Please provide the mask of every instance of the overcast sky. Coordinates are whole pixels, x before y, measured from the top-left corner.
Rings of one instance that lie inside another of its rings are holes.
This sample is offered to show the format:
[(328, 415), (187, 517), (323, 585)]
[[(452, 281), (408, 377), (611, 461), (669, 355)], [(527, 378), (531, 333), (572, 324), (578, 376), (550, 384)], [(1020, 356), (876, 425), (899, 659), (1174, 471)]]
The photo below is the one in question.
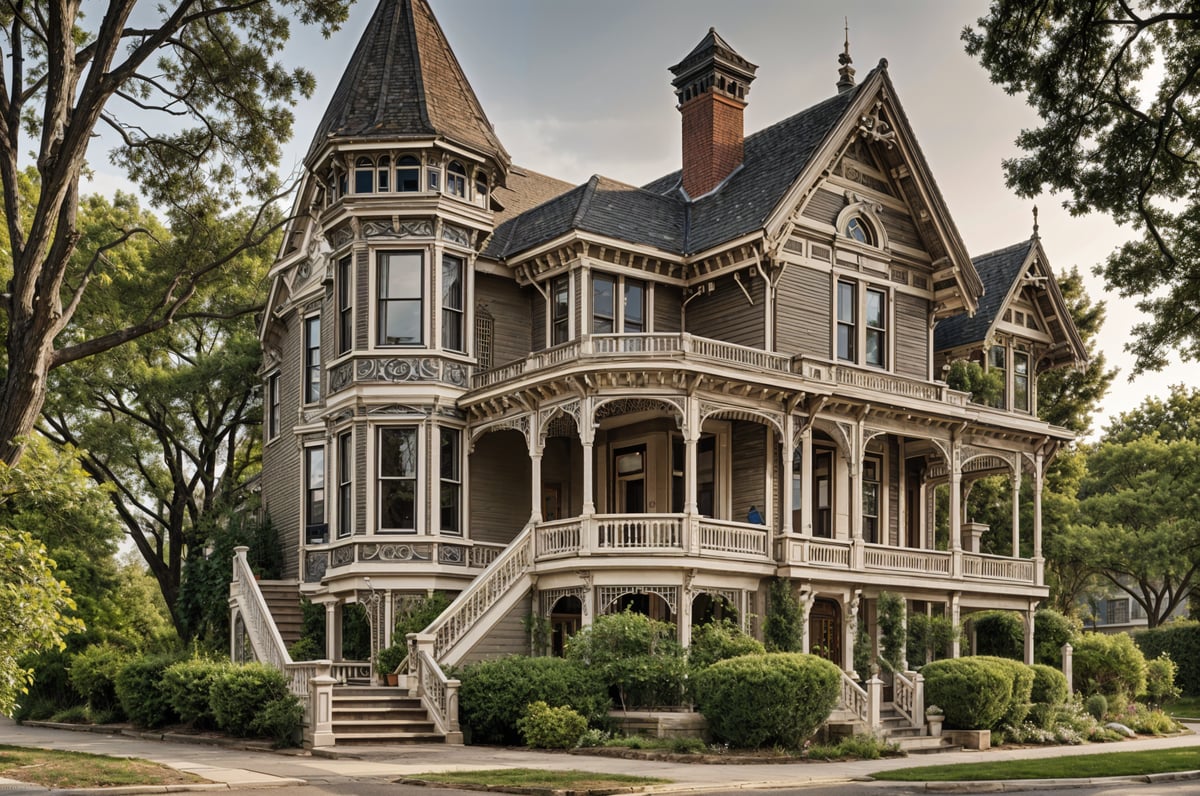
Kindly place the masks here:
[[(712, 25), (746, 59), (759, 66), (746, 113), (746, 133), (760, 129), (834, 94), (845, 17), (849, 19), (851, 53), (860, 79), (884, 57), (904, 108), (969, 252), (974, 256), (1029, 238), (1034, 202), (1016, 198), (1004, 185), (1000, 162), (1019, 153), (1012, 142), (1021, 128), (1035, 124), (1036, 118), (1024, 102), (991, 85), (983, 69), (963, 52), (959, 32), (986, 10), (982, 0), (817, 3), (790, 0), (431, 0), (435, 13), (497, 133), (516, 164), (579, 184), (595, 173), (639, 186), (680, 166), (680, 122), (667, 68), (687, 55)], [(1071, 218), (1054, 196), (1038, 198), (1042, 242), (1056, 272), (1076, 265), (1086, 276), (1091, 297), (1108, 301), (1108, 319), (1099, 347), (1121, 371), (1094, 427), (1098, 431), (1110, 416), (1138, 405), (1146, 395), (1164, 395), (1172, 382), (1200, 386), (1200, 365), (1190, 363), (1128, 381), (1132, 360), (1123, 350), (1137, 316), (1131, 301), (1104, 294), (1102, 282), (1090, 273), (1127, 235), (1106, 217)], [(295, 30), (284, 59), (312, 68), (319, 82), (314, 97), (297, 111), (296, 139), (286, 151), (283, 171), (299, 162), (341, 73), (375, 6), (372, 0), (355, 5), (349, 23), (329, 41), (313, 31)]]

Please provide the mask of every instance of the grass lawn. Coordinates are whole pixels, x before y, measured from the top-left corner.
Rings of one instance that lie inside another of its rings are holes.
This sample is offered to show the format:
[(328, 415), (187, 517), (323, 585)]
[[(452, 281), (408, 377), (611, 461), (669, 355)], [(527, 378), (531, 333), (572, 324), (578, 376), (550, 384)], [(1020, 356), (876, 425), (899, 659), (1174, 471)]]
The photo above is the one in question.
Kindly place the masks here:
[(898, 781), (961, 781), (1068, 778), (1124, 776), (1183, 771), (1200, 770), (1200, 748), (1189, 748), (1127, 752), (1108, 752), (1079, 756), (1064, 756), (1052, 758), (909, 768), (876, 773), (872, 775), (875, 779)]
[(74, 752), (55, 751), (0, 745), (0, 777), (57, 789), (67, 789), (135, 785), (191, 784), (207, 782), (204, 778), (144, 760), (129, 758), (113, 758)]
[(557, 771), (534, 769), (501, 769), (489, 770), (425, 773), (404, 778), (450, 784), (484, 786), (504, 786), (557, 789), (593, 790), (669, 783), (670, 780), (632, 775), (606, 774), (573, 770)]
[(1190, 696), (1192, 697), (1183, 697), (1169, 704), (1164, 710), (1173, 717), (1180, 718), (1200, 718), (1200, 697)]

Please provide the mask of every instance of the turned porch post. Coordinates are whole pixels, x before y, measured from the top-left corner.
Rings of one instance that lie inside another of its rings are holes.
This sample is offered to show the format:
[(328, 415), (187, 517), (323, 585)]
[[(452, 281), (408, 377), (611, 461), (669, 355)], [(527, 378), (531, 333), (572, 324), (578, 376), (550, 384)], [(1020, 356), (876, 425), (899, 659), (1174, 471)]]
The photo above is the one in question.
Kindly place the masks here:
[(593, 401), (585, 397), (580, 403), (580, 418), (581, 426), (578, 430), (582, 448), (582, 515), (589, 516), (595, 514), (594, 479), (594, 458), (595, 422)]
[(1015, 470), (1011, 478), (1012, 498), (1012, 555), (1014, 559), (1020, 557), (1020, 492), (1022, 480), (1020, 453), (1014, 457)]
[(795, 419), (790, 412), (784, 417), (784, 430), (782, 442), (783, 472), (779, 489), (781, 501), (781, 526), (783, 535), (791, 535), (793, 531), (794, 489), (795, 475), (793, 469), (793, 464), (795, 444), (794, 438)]
[(1033, 556), (1035, 571), (1035, 584), (1040, 585), (1044, 583), (1044, 561), (1042, 553), (1042, 495), (1044, 483), (1043, 460), (1043, 455), (1040, 451), (1035, 457), (1033, 490), (1034, 494), (1033, 523)]

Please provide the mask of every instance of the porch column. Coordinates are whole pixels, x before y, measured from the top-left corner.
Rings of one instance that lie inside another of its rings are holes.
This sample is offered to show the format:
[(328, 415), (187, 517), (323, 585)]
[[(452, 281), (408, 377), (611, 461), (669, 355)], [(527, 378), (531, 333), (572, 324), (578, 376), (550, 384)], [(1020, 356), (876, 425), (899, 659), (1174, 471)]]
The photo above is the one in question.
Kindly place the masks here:
[(341, 660), (341, 641), (339, 604), (336, 600), (325, 603), (326, 643), (325, 657), (332, 661)]
[(1020, 454), (1015, 454), (1014, 461), (1016, 468), (1011, 478), (1012, 500), (1012, 555), (1014, 559), (1020, 557), (1020, 491), (1022, 480), (1022, 476), (1020, 468)]
[(811, 493), (813, 486), (813, 473), (812, 429), (810, 421), (801, 431), (801, 483), (800, 498), (801, 526), (800, 531), (801, 535), (811, 537), (813, 533), (813, 497)]
[(1032, 604), (1028, 609), (1022, 612), (1022, 620), (1024, 627), (1024, 662), (1028, 665), (1034, 664), (1034, 645), (1035, 641), (1034, 634), (1035, 633), (1034, 620), (1035, 612)]
[(540, 523), (543, 519), (541, 510), (542, 506), (542, 460), (544, 445), (537, 411), (530, 411), (528, 417), (527, 443), (531, 462), (531, 508), (530, 523)]
[(1043, 461), (1043, 455), (1040, 451), (1035, 457), (1033, 490), (1034, 494), (1033, 521), (1033, 556), (1035, 571), (1035, 584), (1041, 586), (1044, 582), (1044, 560), (1042, 554), (1042, 494), (1044, 482)]
[(815, 596), (807, 587), (802, 587), (799, 597), (801, 612), (801, 639), (802, 643), (801, 652), (806, 654), (811, 652), (810, 621), (810, 616)]
[(794, 491), (795, 474), (793, 470), (795, 425), (795, 421), (793, 416), (789, 411), (784, 418), (784, 429), (782, 443), (782, 453), (783, 463), (779, 489), (782, 520), (781, 527), (783, 535), (791, 535), (794, 531), (793, 527)]
[(861, 595), (861, 589), (855, 589), (851, 593), (844, 612), (843, 625), (844, 632), (843, 645), (843, 669), (848, 673), (854, 673), (864, 678), (870, 673), (856, 673), (854, 667), (854, 643), (858, 628), (858, 614)]
[(581, 401), (580, 411), (581, 426), (578, 430), (582, 447), (582, 515), (587, 516), (595, 515), (594, 480), (594, 454), (595, 422), (592, 401), (586, 398)]
[(951, 658), (959, 658), (961, 654), (961, 648), (960, 635), (958, 632), (961, 616), (960, 603), (961, 592), (952, 592), (949, 605), (950, 611), (950, 619), (952, 628)]
[(850, 487), (850, 513), (851, 540), (860, 544), (862, 540), (862, 520), (863, 500), (861, 478), (862, 467), (864, 455), (863, 434), (863, 425), (861, 420), (854, 424), (854, 432), (848, 464)]
[(962, 548), (961, 539), (961, 526), (962, 516), (961, 501), (962, 497), (961, 490), (962, 483), (961, 462), (961, 452), (958, 441), (953, 441), (951, 447), (950, 456), (949, 531), (950, 535), (951, 549), (956, 552), (961, 552)]
[(697, 464), (698, 442), (700, 436), (699, 401), (694, 395), (688, 395), (685, 401), (686, 416), (684, 426), (682, 430), (685, 447), (685, 498), (684, 513), (693, 516), (698, 513), (697, 494)]

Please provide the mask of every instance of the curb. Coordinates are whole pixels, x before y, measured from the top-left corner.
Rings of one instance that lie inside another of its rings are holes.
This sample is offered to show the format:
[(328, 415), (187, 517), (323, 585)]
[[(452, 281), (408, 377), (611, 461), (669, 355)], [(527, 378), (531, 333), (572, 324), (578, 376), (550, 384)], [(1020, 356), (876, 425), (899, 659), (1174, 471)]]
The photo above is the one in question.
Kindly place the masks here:
[(934, 793), (990, 793), (1019, 792), (1031, 790), (1069, 790), (1087, 786), (1096, 787), (1112, 786), (1128, 783), (1151, 784), (1165, 782), (1200, 780), (1200, 770), (1193, 771), (1171, 772), (1157, 774), (1108, 777), (1062, 779), (1037, 779), (907, 783), (919, 790)]

